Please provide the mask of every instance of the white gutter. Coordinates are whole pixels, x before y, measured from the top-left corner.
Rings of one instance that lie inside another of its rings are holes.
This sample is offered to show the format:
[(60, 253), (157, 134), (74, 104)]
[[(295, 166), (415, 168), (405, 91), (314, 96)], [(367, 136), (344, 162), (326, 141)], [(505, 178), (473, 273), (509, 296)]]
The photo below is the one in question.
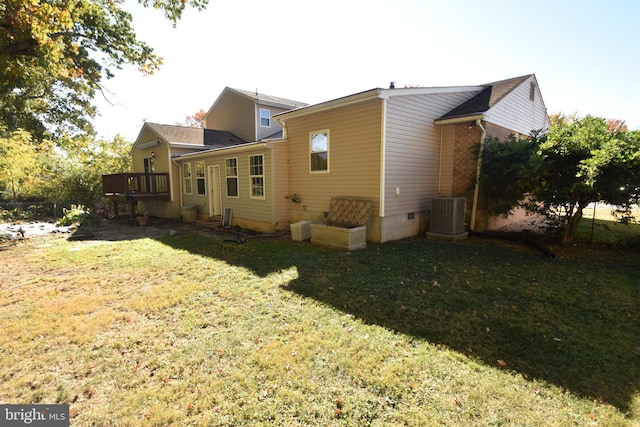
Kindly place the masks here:
[(277, 123), (279, 124), (282, 129), (283, 134), (281, 139), (283, 140), (287, 140), (288, 136), (287, 129), (285, 122), (281, 119), (280, 118), (276, 118)]
[(486, 135), (486, 131), (481, 122), (481, 118), (477, 118), (475, 123), (481, 130), (481, 134), (480, 145), (477, 164), (476, 175), (472, 205), (471, 219), (470, 228), (471, 231), (475, 231), (475, 227), (477, 208), (479, 194), (480, 180), (481, 168)]
[(175, 160), (188, 159), (198, 159), (204, 157), (224, 151), (224, 154), (229, 154), (244, 151), (260, 148), (270, 148), (274, 142), (252, 142), (250, 143), (245, 143), (232, 146), (215, 148), (203, 151), (193, 153), (189, 153), (181, 155), (174, 157)]
[(467, 123), (474, 120), (479, 120), (484, 118), (484, 113), (477, 113), (472, 115), (467, 115), (460, 117), (448, 118), (450, 119), (435, 120), (434, 123), (436, 125), (442, 125), (440, 126), (446, 125), (463, 123)]
[(274, 115), (280, 124), (291, 118), (299, 117), (308, 114), (331, 110), (336, 108), (350, 105), (378, 98), (380, 94), (380, 89), (373, 89), (371, 90), (348, 96), (317, 104), (298, 108), (293, 110), (287, 111)]

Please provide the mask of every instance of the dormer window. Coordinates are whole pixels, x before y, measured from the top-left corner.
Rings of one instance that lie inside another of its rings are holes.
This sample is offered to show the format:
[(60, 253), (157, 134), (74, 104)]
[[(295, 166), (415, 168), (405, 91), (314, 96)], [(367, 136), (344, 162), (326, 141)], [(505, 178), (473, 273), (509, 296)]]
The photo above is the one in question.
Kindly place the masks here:
[(260, 126), (263, 127), (271, 127), (271, 117), (270, 110), (261, 108), (260, 111)]

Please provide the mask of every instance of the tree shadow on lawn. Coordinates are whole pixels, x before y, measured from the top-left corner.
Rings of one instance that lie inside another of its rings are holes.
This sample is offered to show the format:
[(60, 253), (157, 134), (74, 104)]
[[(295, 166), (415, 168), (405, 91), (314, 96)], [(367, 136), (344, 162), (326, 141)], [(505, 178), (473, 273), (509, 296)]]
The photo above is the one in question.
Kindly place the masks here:
[[(638, 305), (640, 294), (636, 264), (630, 258), (615, 265), (591, 258), (550, 260), (535, 252), (488, 242), (481, 244), (476, 240), (460, 244), (430, 242), (417, 239), (384, 245), (338, 258), (338, 263), (326, 258), (312, 267), (299, 267), (299, 278), (283, 287), (302, 296), (312, 298), (354, 315), (366, 322), (446, 346), (495, 367), (503, 365), (530, 378), (542, 379), (582, 395), (612, 404), (624, 412), (629, 410), (633, 395), (640, 392), (640, 311)], [(612, 270), (608, 279), (601, 271)]]
[(310, 298), (360, 318), (364, 322), (446, 346), (488, 365), (515, 371), (529, 378), (545, 380), (581, 395), (612, 404), (624, 412), (630, 410), (631, 400), (640, 390), (640, 287), (637, 276), (637, 256), (630, 255), (598, 257), (598, 253), (583, 252), (574, 256), (550, 259), (526, 247), (475, 238), (455, 243), (413, 239), (376, 245), (351, 253), (336, 251), (285, 240), (254, 239), (246, 245), (230, 243), (227, 249), (196, 248), (190, 243), (163, 238), (164, 243), (244, 267), (263, 277), (271, 273), (295, 266), (298, 271), (298, 279), (280, 286), (285, 290)]

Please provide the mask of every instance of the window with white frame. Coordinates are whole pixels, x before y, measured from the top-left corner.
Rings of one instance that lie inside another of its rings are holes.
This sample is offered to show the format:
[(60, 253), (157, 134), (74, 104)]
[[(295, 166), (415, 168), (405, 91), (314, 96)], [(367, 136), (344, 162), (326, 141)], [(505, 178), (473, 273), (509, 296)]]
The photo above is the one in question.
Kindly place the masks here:
[(191, 163), (185, 163), (182, 165), (183, 185), (184, 193), (187, 194), (192, 194), (192, 174)]
[(205, 186), (205, 163), (206, 162), (202, 161), (195, 162), (196, 181), (197, 195), (206, 195)]
[(238, 189), (238, 175), (237, 158), (229, 158), (225, 160), (227, 197), (238, 197), (239, 192)]
[(310, 172), (329, 172), (329, 130), (321, 130), (323, 131), (311, 132), (310, 135)]
[(260, 126), (263, 127), (271, 127), (271, 119), (270, 110), (266, 109), (260, 108)]
[(265, 198), (264, 187), (264, 160), (263, 155), (255, 155), (253, 156), (249, 156), (249, 168), (250, 182), (251, 192), (250, 197), (263, 199)]

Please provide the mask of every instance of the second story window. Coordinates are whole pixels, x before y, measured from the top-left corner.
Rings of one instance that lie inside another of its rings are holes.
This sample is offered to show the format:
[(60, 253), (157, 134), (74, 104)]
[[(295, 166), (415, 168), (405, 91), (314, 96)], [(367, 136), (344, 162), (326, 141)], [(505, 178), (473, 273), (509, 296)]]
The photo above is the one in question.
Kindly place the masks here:
[(270, 110), (266, 109), (260, 108), (260, 126), (263, 127), (271, 127), (271, 119)]

